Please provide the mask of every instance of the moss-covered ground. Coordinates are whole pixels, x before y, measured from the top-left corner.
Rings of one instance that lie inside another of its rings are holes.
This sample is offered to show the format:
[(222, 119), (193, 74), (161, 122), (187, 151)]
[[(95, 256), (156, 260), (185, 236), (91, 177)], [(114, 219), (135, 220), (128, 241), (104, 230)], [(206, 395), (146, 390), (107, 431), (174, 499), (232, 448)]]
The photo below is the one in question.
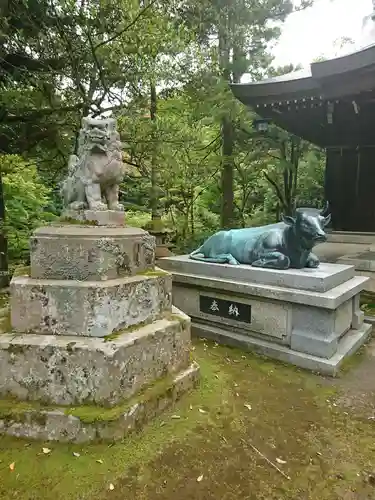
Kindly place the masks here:
[[(91, 499), (140, 500), (291, 500), (362, 500), (375, 498), (375, 424), (373, 418), (375, 380), (374, 345), (355, 358), (341, 378), (331, 381), (291, 367), (202, 341), (195, 341), (194, 356), (202, 368), (202, 381), (199, 388), (182, 399), (178, 405), (148, 426), (140, 433), (123, 442), (114, 444), (76, 445), (27, 442), (6, 437), (0, 439), (0, 499), (5, 500), (79, 500)], [(257, 449), (286, 475), (280, 473), (252, 448)], [(355, 394), (360, 394), (366, 405), (356, 405)], [(52, 451), (43, 454), (43, 446)]]
[(370, 292), (362, 292), (361, 297), (361, 308), (367, 316), (375, 316), (375, 294)]

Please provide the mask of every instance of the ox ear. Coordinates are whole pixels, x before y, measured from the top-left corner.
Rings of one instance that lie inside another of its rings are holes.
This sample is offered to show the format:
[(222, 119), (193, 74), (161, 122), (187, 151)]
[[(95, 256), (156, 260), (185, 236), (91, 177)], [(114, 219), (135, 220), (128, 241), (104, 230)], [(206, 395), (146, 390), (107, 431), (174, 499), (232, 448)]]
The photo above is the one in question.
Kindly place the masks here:
[(325, 228), (331, 221), (331, 214), (328, 215), (328, 216), (324, 218), (324, 221), (323, 224)]
[(292, 226), (290, 225), (295, 225), (296, 221), (296, 219), (290, 216), (286, 216), (282, 215), (282, 221), (286, 224)]

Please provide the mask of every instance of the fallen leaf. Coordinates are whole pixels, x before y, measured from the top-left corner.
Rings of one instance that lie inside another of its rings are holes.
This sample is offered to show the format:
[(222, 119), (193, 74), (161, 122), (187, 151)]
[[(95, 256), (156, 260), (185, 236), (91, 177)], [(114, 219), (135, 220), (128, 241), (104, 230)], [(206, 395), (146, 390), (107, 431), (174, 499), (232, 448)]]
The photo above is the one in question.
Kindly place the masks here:
[(109, 490), (113, 491), (115, 488), (113, 484), (111, 482), (109, 485)]
[(76, 457), (80, 457), (80, 454), (76, 452), (73, 452), (73, 456)]
[(45, 454), (47, 454), (51, 453), (51, 449), (47, 448), (42, 448), (42, 452)]
[(208, 412), (202, 409), (200, 407), (198, 411), (203, 414), (206, 414)]
[(97, 459), (96, 462), (100, 464), (103, 464), (103, 460), (101, 459)]
[(252, 410), (252, 406), (249, 404), (244, 404), (244, 408), (245, 406), (248, 410)]
[(279, 464), (286, 464), (287, 462), (279, 458), (276, 458), (276, 462)]
[(15, 467), (15, 462), (14, 462), (9, 465), (9, 469), (12, 471), (14, 471)]
[(201, 482), (203, 479), (203, 475), (201, 475), (197, 478), (197, 482)]

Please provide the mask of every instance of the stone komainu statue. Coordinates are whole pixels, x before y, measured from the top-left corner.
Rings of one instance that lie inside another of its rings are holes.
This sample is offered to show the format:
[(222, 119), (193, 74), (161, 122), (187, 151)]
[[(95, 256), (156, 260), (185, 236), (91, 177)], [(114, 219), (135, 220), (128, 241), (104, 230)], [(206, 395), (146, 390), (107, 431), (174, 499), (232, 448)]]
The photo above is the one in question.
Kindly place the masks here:
[(118, 202), (119, 186), (123, 179), (125, 168), (122, 158), (121, 144), (120, 137), (116, 129), (116, 119), (101, 119), (83, 118), (79, 138), (77, 155), (71, 155), (68, 167), (68, 175), (62, 185), (61, 190), (65, 208), (75, 210), (87, 209), (94, 210), (114, 210), (121, 211), (125, 208)]

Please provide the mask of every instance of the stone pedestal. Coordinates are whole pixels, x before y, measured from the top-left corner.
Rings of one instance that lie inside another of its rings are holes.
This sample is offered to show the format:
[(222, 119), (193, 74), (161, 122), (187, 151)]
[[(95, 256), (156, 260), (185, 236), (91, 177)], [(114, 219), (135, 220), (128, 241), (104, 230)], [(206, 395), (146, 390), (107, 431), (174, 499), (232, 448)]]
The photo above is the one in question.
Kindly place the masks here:
[(354, 275), (354, 266), (331, 264), (323, 264), (317, 269), (292, 269), (280, 271), (241, 265), (234, 266), (193, 261), (186, 256), (161, 259), (160, 266), (173, 274), (173, 304), (192, 317), (193, 331), (198, 335), (225, 343), (236, 345), (318, 372), (331, 375), (336, 373), (345, 357), (354, 352), (368, 337), (372, 327), (363, 322), (363, 314), (359, 306), (359, 296), (369, 278)]
[(342, 232), (334, 231), (328, 234), (327, 242), (317, 246), (314, 251), (323, 262), (354, 265), (357, 275), (362, 276), (366, 276), (370, 279), (366, 282), (364, 290), (371, 293), (375, 293), (375, 273), (374, 269), (375, 255), (375, 233)]
[[(172, 305), (171, 274), (154, 267), (156, 241), (146, 231), (122, 226), (95, 226), (91, 224), (61, 224), (38, 229), (31, 238), (31, 275), (14, 277), (11, 283), (11, 305), (9, 330), (0, 334), (0, 399), (0, 432), (22, 437), (83, 442), (95, 439), (120, 439), (171, 404), (198, 381), (199, 367), (190, 361), (190, 318)], [(104, 220), (110, 220), (113, 215), (102, 212)], [(95, 415), (89, 422), (80, 415)]]

